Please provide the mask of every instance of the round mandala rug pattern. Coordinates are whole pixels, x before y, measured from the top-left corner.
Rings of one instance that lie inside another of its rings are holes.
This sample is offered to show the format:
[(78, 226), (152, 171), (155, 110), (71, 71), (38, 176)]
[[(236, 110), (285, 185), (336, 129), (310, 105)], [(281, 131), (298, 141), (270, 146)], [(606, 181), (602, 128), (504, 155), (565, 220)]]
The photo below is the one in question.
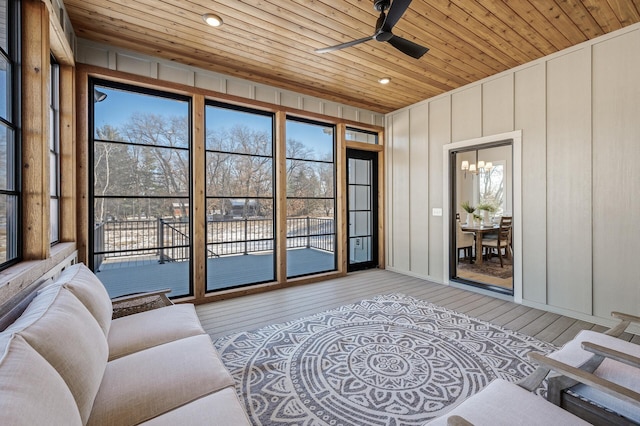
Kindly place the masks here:
[(444, 413), (497, 378), (515, 381), (529, 374), (534, 368), (527, 360), (526, 354), (531, 351), (548, 353), (556, 348), (552, 345), (402, 294), (392, 294), (378, 297), (298, 320), (218, 339), (215, 343), (225, 364), (235, 378), (237, 388), (254, 425), (420, 425)]

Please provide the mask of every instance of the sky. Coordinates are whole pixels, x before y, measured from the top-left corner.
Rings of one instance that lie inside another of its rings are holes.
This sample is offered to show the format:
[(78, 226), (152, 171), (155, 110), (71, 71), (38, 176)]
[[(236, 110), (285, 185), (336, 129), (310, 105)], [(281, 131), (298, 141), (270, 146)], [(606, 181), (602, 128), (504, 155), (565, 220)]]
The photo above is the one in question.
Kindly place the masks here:
[[(95, 126), (100, 127), (106, 124), (116, 127), (124, 125), (133, 113), (147, 111), (157, 115), (182, 116), (188, 114), (188, 103), (183, 101), (124, 91), (96, 85), (97, 90), (106, 94), (108, 98), (94, 104), (95, 118)], [(288, 139), (300, 141), (309, 148), (315, 151), (317, 158), (326, 158), (326, 155), (332, 153), (333, 141), (333, 136), (324, 132), (327, 126), (316, 125), (303, 122), (288, 120), (286, 130)], [(245, 125), (257, 131), (271, 131), (272, 123), (270, 118), (263, 115), (215, 107), (207, 107), (207, 126), (214, 125), (218, 126), (222, 125), (229, 128), (237, 124)]]
[(94, 103), (94, 118), (96, 127), (101, 127), (106, 124), (116, 127), (122, 126), (133, 113), (143, 111), (151, 112), (158, 115), (177, 116), (187, 115), (188, 111), (188, 103), (164, 98), (137, 93), (128, 92), (99, 86), (95, 86), (97, 90), (107, 94), (107, 98), (100, 102)]

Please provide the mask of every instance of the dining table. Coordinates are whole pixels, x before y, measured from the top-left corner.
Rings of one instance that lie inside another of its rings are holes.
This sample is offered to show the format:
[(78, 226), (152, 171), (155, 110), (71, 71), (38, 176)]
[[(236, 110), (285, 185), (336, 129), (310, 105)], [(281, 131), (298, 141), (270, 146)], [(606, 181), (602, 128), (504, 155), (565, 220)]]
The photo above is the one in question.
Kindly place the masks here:
[(499, 224), (478, 225), (462, 223), (461, 226), (461, 230), (465, 232), (472, 232), (475, 234), (476, 244), (476, 249), (475, 264), (483, 264), (482, 247), (482, 242), (484, 234), (490, 234), (497, 233), (500, 228)]

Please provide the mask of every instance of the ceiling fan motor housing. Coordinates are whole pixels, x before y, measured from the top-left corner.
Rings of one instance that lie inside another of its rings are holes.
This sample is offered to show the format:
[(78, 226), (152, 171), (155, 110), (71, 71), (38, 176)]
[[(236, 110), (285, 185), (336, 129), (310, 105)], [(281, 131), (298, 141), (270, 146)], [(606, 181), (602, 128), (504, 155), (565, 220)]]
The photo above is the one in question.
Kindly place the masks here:
[(390, 6), (390, 0), (374, 0), (374, 9), (380, 12), (383, 12), (387, 10)]

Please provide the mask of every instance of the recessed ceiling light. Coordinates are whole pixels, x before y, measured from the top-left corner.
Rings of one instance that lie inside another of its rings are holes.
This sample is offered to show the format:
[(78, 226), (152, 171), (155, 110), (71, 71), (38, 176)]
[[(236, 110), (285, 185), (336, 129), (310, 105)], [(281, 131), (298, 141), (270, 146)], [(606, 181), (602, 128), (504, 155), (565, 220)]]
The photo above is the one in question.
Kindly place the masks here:
[(389, 77), (383, 77), (378, 80), (379, 83), (384, 85), (388, 84), (391, 80)]
[(215, 14), (211, 13), (207, 13), (203, 15), (202, 16), (204, 22), (213, 27), (217, 27), (222, 26), (223, 22), (222, 18)]

